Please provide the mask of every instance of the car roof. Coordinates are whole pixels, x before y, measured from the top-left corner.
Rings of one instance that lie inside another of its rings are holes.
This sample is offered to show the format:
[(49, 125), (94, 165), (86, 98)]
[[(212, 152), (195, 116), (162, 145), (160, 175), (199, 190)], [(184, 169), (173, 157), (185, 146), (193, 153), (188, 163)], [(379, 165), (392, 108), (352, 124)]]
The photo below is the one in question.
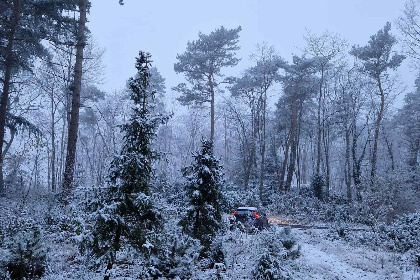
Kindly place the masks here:
[(258, 209), (255, 207), (238, 207), (237, 210), (250, 210), (255, 211)]

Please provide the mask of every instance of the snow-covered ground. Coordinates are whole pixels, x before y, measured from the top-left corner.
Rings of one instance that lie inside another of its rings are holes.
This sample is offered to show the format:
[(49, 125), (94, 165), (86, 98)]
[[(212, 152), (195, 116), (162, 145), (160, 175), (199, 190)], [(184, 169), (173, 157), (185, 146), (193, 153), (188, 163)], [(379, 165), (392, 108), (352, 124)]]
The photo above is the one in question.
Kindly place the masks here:
[(333, 280), (345, 279), (411, 279), (415, 280), (420, 278), (419, 270), (412, 265), (408, 265), (404, 255), (386, 252), (379, 250), (378, 251), (370, 249), (366, 246), (356, 246), (345, 241), (341, 240), (332, 240), (327, 237), (329, 231), (317, 229), (304, 230), (294, 229), (293, 232), (297, 239), (301, 247), (301, 257), (297, 260), (298, 266), (302, 268), (308, 272), (303, 279), (335, 279)]
[[(341, 280), (348, 279), (380, 280), (395, 279), (420, 280), (420, 271), (413, 263), (409, 263), (408, 255), (388, 252), (381, 250), (374, 250), (365, 245), (358, 244), (349, 240), (337, 239), (331, 238), (331, 230), (321, 229), (292, 229), (291, 232), (300, 247), (300, 257), (286, 263), (287, 267), (285, 269), (293, 279), (300, 279), (304, 280), (311, 279)], [(226, 279), (252, 279), (252, 270), (255, 268), (258, 258), (257, 254), (261, 252), (261, 233), (255, 234), (249, 234), (234, 232), (230, 236), (225, 243), (225, 247), (227, 250), (226, 263), (227, 269), (223, 274)], [(354, 232), (355, 235), (364, 233), (361, 232)]]

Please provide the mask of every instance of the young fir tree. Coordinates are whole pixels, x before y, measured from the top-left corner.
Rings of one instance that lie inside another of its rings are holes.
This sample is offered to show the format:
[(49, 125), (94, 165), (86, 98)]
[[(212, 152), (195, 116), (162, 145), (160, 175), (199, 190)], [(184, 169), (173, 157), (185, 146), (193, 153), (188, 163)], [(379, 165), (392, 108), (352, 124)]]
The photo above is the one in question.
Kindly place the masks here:
[(185, 233), (199, 240), (201, 244), (204, 248), (202, 253), (206, 253), (210, 248), (214, 235), (221, 227), (221, 212), (220, 208), (221, 194), (220, 190), (222, 182), (222, 176), (221, 167), (218, 160), (214, 158), (212, 151), (213, 145), (212, 140), (202, 140), (202, 145), (201, 150), (195, 153), (194, 157), (195, 161), (191, 166), (187, 167), (183, 170), (183, 175), (187, 180), (186, 188), (189, 199), (189, 205), (186, 217), (182, 219), (180, 223)]
[[(153, 247), (153, 236), (161, 229), (161, 217), (154, 205), (150, 193), (150, 183), (152, 175), (152, 162), (159, 155), (151, 149), (151, 143), (156, 134), (157, 127), (167, 121), (166, 116), (152, 114), (150, 103), (154, 97), (154, 91), (150, 84), (151, 55), (140, 51), (136, 64), (138, 74), (129, 80), (129, 86), (133, 103), (132, 114), (127, 124), (121, 125), (124, 133), (124, 141), (120, 155), (115, 157), (112, 161), (108, 187), (99, 200), (99, 205), (91, 244), (94, 254), (101, 260), (107, 262), (107, 271), (112, 268), (118, 251), (124, 246), (129, 246), (139, 251), (148, 250)], [(110, 279), (106, 272), (105, 279)]]

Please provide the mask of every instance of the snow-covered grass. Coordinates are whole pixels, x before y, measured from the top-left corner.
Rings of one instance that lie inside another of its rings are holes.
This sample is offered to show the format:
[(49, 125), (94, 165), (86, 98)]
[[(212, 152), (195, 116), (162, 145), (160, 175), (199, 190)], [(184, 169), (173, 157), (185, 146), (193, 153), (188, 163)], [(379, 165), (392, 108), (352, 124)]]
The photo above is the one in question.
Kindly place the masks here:
[(294, 229), (295, 235), (301, 245), (301, 257), (296, 261), (302, 269), (307, 271), (304, 275), (300, 275), (298, 279), (399, 279), (416, 280), (420, 279), (420, 275), (418, 269), (414, 263), (408, 259), (411, 257), (407, 254), (386, 251), (380, 248), (373, 248), (367, 244), (363, 245), (355, 241), (366, 233), (359, 231), (353, 231), (349, 233), (353, 238), (342, 238), (340, 239), (332, 238), (330, 230), (310, 229), (304, 230)]

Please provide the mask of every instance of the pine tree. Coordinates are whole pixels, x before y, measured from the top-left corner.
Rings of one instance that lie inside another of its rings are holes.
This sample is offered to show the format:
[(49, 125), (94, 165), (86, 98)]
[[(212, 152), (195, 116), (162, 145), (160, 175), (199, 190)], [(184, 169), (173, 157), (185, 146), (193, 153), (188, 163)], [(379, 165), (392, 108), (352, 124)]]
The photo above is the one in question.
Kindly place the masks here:
[[(154, 99), (154, 91), (150, 86), (151, 68), (151, 57), (149, 53), (140, 52), (136, 65), (139, 74), (129, 80), (129, 86), (131, 93), (131, 99), (134, 103), (132, 115), (128, 123), (121, 127), (124, 134), (124, 143), (120, 155), (115, 157), (112, 161), (108, 187), (99, 200), (96, 215), (96, 223), (92, 234), (91, 247), (95, 255), (107, 263), (107, 270), (111, 269), (115, 261), (116, 254), (126, 243), (140, 252), (153, 251), (153, 236), (162, 228), (161, 217), (154, 205), (150, 192), (152, 173), (152, 163), (159, 155), (151, 149), (152, 140), (156, 135), (156, 131), (159, 125), (165, 123), (168, 117), (160, 115), (152, 115), (149, 103)], [(104, 279), (110, 279), (107, 274)]]
[(202, 140), (202, 145), (201, 150), (195, 153), (194, 157), (195, 161), (191, 166), (187, 167), (183, 170), (183, 175), (187, 180), (186, 188), (189, 199), (189, 205), (186, 217), (180, 222), (185, 233), (199, 240), (201, 244), (204, 248), (202, 253), (206, 253), (209, 249), (216, 232), (221, 228), (221, 212), (220, 208), (221, 194), (220, 190), (222, 183), (222, 176), (221, 167), (218, 160), (214, 158), (212, 151), (213, 145), (212, 140)]
[(366, 46), (353, 46), (350, 54), (361, 60), (362, 65), (361, 70), (375, 82), (378, 87), (378, 92), (377, 94), (380, 98), (379, 107), (376, 114), (375, 129), (374, 135), (373, 152), (371, 162), (371, 183), (374, 183), (376, 171), (379, 136), (380, 130), (385, 111), (385, 105), (392, 88), (389, 84), (389, 70), (396, 70), (405, 58), (405, 56), (395, 53), (392, 49), (397, 43), (397, 39), (390, 33), (391, 25), (388, 21), (383, 29), (379, 30), (376, 34), (371, 36), (370, 40)]
[(240, 47), (237, 45), (241, 26), (234, 29), (227, 29), (222, 26), (208, 35), (199, 33), (199, 40), (188, 42), (186, 51), (183, 54), (177, 55), (178, 62), (174, 64), (174, 69), (176, 73), (183, 73), (190, 86), (189, 88), (184, 82), (173, 88), (173, 89), (181, 94), (178, 100), (184, 105), (210, 103), (210, 115), (211, 127), (210, 140), (214, 142), (215, 112), (215, 95), (218, 91), (218, 87), (220, 83), (228, 83), (230, 80), (225, 78), (221, 71), (222, 67), (231, 67), (236, 66), (239, 60), (236, 56), (236, 52)]

